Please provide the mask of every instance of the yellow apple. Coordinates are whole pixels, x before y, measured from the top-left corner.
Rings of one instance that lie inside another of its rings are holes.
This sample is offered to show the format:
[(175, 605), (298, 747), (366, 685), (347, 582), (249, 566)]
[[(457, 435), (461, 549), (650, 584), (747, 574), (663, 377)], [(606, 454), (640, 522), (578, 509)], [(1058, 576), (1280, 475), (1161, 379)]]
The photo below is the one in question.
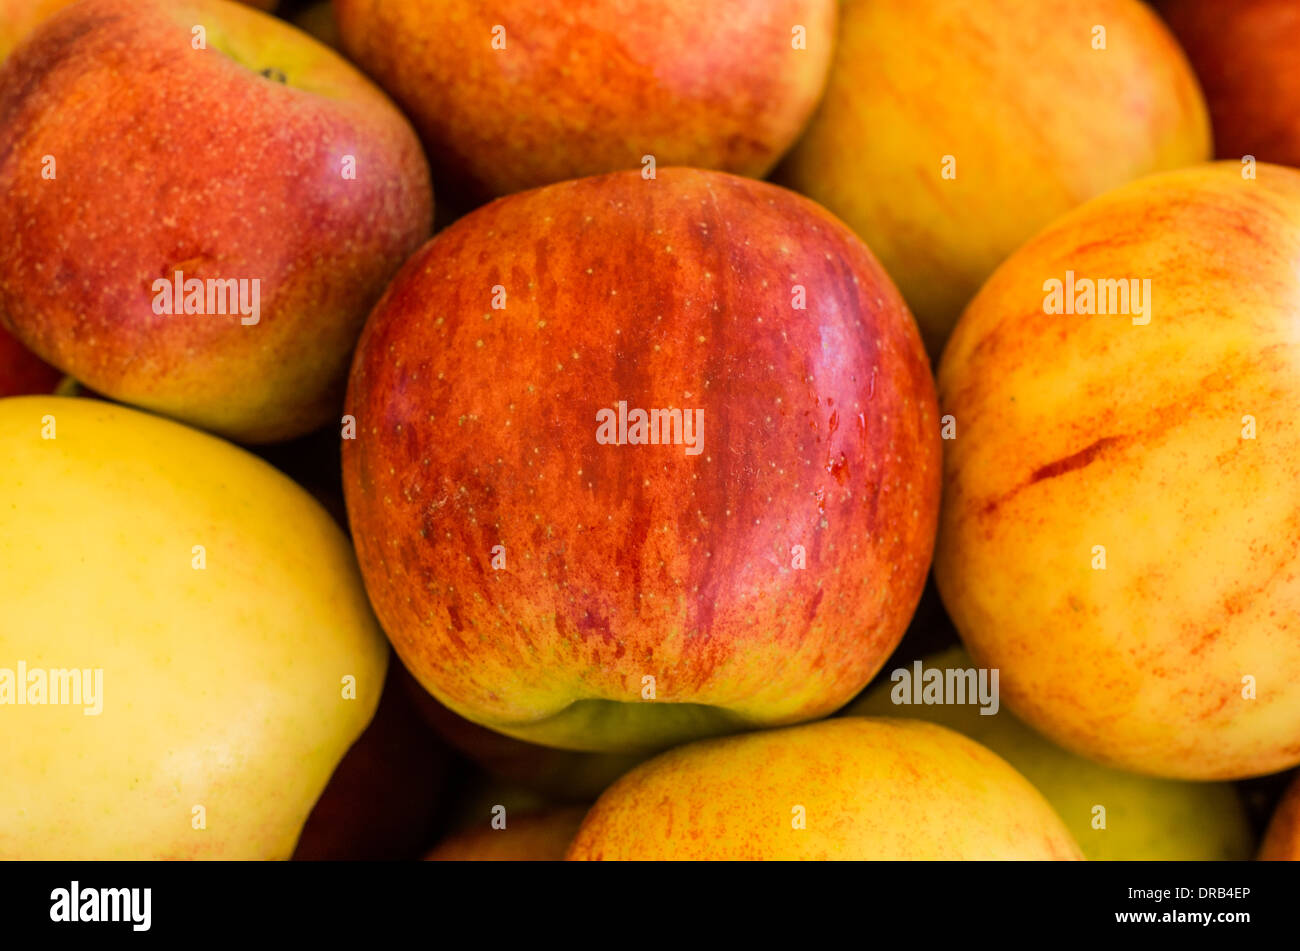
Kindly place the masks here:
[(936, 356), (964, 305), (1001, 260), (1048, 222), (1085, 200), (1146, 173), (1190, 164), (1210, 157), (1210, 133), (1205, 106), (1190, 66), (1157, 16), (1137, 0), (846, 0), (827, 92), (806, 133), (779, 174), (781, 180), (825, 205), (860, 234), (894, 278), (916, 317), (932, 354)]
[(1233, 779), (1275, 772), (1300, 763), (1300, 256), (1300, 172), (1277, 166), (1225, 162), (1155, 175), (1112, 191), (1052, 224), (1000, 267), (969, 306), (947, 348), (939, 374), (941, 401), (954, 438), (946, 441), (944, 495), (935, 572), (940, 594), (977, 665), (999, 668), (1002, 698), (1030, 725), (1067, 748), (1107, 765), (1169, 778)]
[[(1106, 768), (1064, 750), (1037, 734), (1004, 707), (985, 715), (976, 703), (897, 704), (893, 695), (902, 688), (902, 682), (886, 682), (870, 690), (843, 711), (850, 716), (904, 716), (941, 724), (976, 740), (1007, 760), (1045, 796), (1074, 836), (1089, 860), (1244, 860), (1251, 856), (1255, 843), (1235, 787), (1225, 783), (1192, 783), (1158, 779)], [(958, 646), (924, 659), (924, 669), (970, 669), (975, 667), (968, 654)]]
[(351, 548), (341, 530), (310, 496), (264, 462), (218, 439), (146, 414), (96, 400), (20, 397), (0, 400), (0, 780), (0, 859), (287, 859), (327, 779), (376, 710), (389, 651), (368, 606)]
[(988, 749), (948, 729), (920, 721), (853, 717), (688, 744), (663, 754), (631, 771), (607, 790), (590, 810), (569, 850), (569, 859), (1080, 859), (1079, 848), (1055, 812), (1029, 782)]

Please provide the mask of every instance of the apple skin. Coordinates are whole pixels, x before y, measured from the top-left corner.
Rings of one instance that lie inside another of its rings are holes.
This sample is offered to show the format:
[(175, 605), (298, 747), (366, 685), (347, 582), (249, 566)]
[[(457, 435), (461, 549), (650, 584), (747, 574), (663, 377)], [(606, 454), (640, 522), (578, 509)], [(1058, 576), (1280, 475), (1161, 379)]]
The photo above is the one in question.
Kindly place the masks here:
[[(663, 168), (652, 182), (631, 171), (567, 182), (497, 200), (440, 233), (404, 267), (366, 325), (351, 374), (346, 412), (356, 417), (356, 439), (344, 439), (344, 485), (350, 520), (373, 605), (407, 669), (443, 704), (467, 719), (531, 743), (588, 751), (643, 752), (699, 736), (819, 718), (842, 706), (872, 677), (902, 635), (924, 585), (937, 515), (940, 451), (931, 375), (914, 323), (887, 276), (857, 237), (817, 205), (776, 186), (718, 172)], [(688, 456), (683, 445), (605, 445), (596, 441), (596, 412), (621, 400), (633, 407), (701, 409), (705, 421), (702, 453)], [(807, 310), (792, 309), (795, 284), (805, 287)], [(796, 545), (806, 548), (806, 570), (791, 570)], [(505, 545), (505, 570), (490, 567), (496, 545)], [(497, 284), (507, 294), (502, 311), (490, 308)], [(647, 676), (655, 678), (654, 702), (642, 698)]]
[[(421, 132), (440, 188), (476, 201), (568, 179), (641, 166), (644, 155), (654, 155), (658, 166), (695, 166), (762, 178), (793, 142), (811, 114), (824, 85), (835, 34), (836, 0), (710, 0), (501, 0), (486, 7), (477, 0), (442, 0), (438, 5), (408, 0), (336, 0), (335, 7), (343, 49), (396, 98)], [(792, 49), (792, 29), (804, 25), (807, 49)], [(493, 29), (505, 27), (506, 50), (492, 49)]]
[[(73, 4), (77, 0), (0, 0), (0, 61), (4, 60), (12, 49), (45, 19), (55, 12)], [(250, 6), (269, 12), (276, 8), (279, 0), (237, 0)]]
[(51, 393), (57, 388), (63, 376), (58, 370), (46, 364), (29, 351), (10, 334), (0, 327), (0, 398), (17, 395)]
[[(1060, 745), (1105, 765), (1172, 779), (1237, 779), (1284, 770), (1300, 761), (1300, 359), (1300, 171), (1261, 163), (1257, 180), (1243, 180), (1239, 164), (1224, 162), (1156, 175), (1114, 190), (1052, 224), (1002, 265), (967, 309), (945, 353), (938, 377), (942, 407), (956, 418), (956, 438), (946, 443), (944, 497), (935, 572), (940, 594), (977, 665), (1000, 668), (1002, 698), (1021, 718)], [(1070, 269), (1083, 279), (1150, 279), (1151, 323), (1134, 326), (1133, 317), (1044, 314), (1044, 284)], [(1094, 545), (1105, 548), (1105, 570), (1094, 569)], [(1256, 699), (1244, 698), (1245, 676), (1255, 677)], [(1257, 438), (1245, 438), (1248, 415), (1257, 421)]]
[[(697, 742), (666, 752), (622, 777), (591, 808), (566, 856), (572, 860), (1033, 860), (1082, 858), (1076, 843), (1047, 802), (1021, 775), (988, 749), (951, 730), (921, 721), (846, 717), (796, 727)], [(805, 809), (806, 829), (794, 828), (796, 805)]]
[[(102, 710), (97, 716), (66, 705), (0, 705), (5, 737), (0, 754), (0, 860), (286, 859), (337, 763), (369, 723), (380, 697), (389, 651), (367, 603), (353, 553), (343, 532), (308, 494), (261, 460), (221, 440), (146, 413), (95, 400), (31, 396), (0, 399), (0, 494), (5, 506), (4, 532), (0, 534), (0, 668), (102, 668)], [(205, 808), (206, 828), (192, 826), (196, 804)], [(204, 570), (194, 568), (195, 545), (206, 549)], [(342, 692), (346, 676), (355, 677), (355, 700)]]
[[(936, 723), (962, 733), (1001, 756), (1039, 790), (1066, 824), (1088, 860), (1157, 861), (1183, 861), (1246, 860), (1253, 854), (1255, 844), (1244, 809), (1233, 785), (1225, 783), (1194, 783), (1165, 780), (1109, 769), (1057, 747), (1018, 720), (1005, 706), (995, 714), (983, 715), (978, 704), (895, 704), (892, 695), (897, 683), (886, 681), (876, 685), (842, 712), (849, 716), (906, 717)], [(969, 669), (976, 666), (962, 647), (953, 647), (922, 660), (925, 669)], [(1106, 829), (1093, 828), (1095, 804), (1106, 808)]]
[(306, 821), (292, 858), (301, 861), (389, 861), (415, 858), (430, 836), (448, 765), (446, 748), (425, 724), (397, 674), (401, 665), (394, 661), (389, 663), (387, 679), (373, 720), (339, 764)]
[(425, 857), (429, 861), (562, 861), (588, 809), (584, 806), (550, 810), (517, 817), (507, 814), (506, 829), (493, 829), (486, 821), (482, 827), (460, 832), (446, 838)]
[(1278, 805), (1264, 838), (1258, 857), (1262, 861), (1300, 861), (1300, 775), (1291, 784)]
[[(0, 293), (0, 322), (39, 356), (99, 392), (250, 444), (287, 439), (337, 419), (351, 350), (368, 311), (397, 267), (429, 234), (432, 198), (426, 165), (413, 131), (384, 95), (336, 54), (273, 17), (221, 0), (160, 5), (152, 0), (89, 0), (51, 16), (0, 68)], [(178, 269), (188, 277), (260, 280), (261, 321), (245, 326), (239, 316), (155, 316), (152, 283)], [(285, 72), (289, 85), (264, 78), (218, 50), (231, 50), (240, 61)], [(191, 50), (191, 23), (207, 26), (208, 49)], [(57, 179), (42, 179), (43, 155), (57, 158)], [(344, 154), (357, 158), (356, 180), (341, 177)]]
[(1156, 5), (1184, 49), (1198, 77), (1208, 104), (1218, 158), (1238, 158), (1249, 154), (1262, 161), (1300, 167), (1300, 72), (1295, 69), (1296, 50), (1300, 49), (1300, 7), (1292, 0), (1233, 0), (1232, 4), (1217, 0), (1163, 0)]
[[(966, 303), (997, 265), (1043, 226), (1085, 200), (1146, 173), (1188, 165), (1210, 157), (1210, 134), (1205, 107), (1190, 66), (1157, 16), (1137, 0), (952, 0), (919, 3), (914, 0), (846, 0), (827, 91), (809, 129), (778, 172), (778, 180), (822, 203), (863, 237), (895, 280), (916, 317), (931, 353), (936, 357)], [(1093, 25), (1107, 28), (1107, 50), (1091, 49)], [(955, 158), (955, 179), (942, 177), (944, 156)]]

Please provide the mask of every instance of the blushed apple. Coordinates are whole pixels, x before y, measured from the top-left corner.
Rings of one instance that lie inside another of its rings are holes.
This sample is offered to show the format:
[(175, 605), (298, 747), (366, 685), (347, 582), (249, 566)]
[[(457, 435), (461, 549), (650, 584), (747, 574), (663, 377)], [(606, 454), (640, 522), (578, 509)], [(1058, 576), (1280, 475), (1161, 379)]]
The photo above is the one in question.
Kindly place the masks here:
[(1212, 122), (1217, 157), (1238, 159), (1250, 154), (1258, 160), (1300, 167), (1300, 72), (1294, 67), (1300, 44), (1300, 6), (1291, 0), (1234, 0), (1230, 4), (1214, 0), (1158, 0), (1156, 5), (1185, 50), (1204, 91)]
[[(1254, 841), (1243, 806), (1233, 785), (1226, 783), (1198, 783), (1164, 780), (1103, 767), (1058, 747), (1022, 723), (1005, 707), (982, 706), (971, 696), (966, 702), (904, 703), (915, 699), (914, 666), (904, 666), (908, 679), (890, 677), (848, 706), (844, 715), (906, 717), (936, 723), (959, 732), (997, 753), (1034, 785), (1055, 809), (1089, 860), (1162, 861), (1245, 860), (1254, 851)], [(923, 659), (922, 671), (939, 670), (941, 678), (952, 678), (948, 671), (971, 671), (975, 665), (963, 648), (954, 647)]]
[(1157, 16), (1138, 0), (938, 0), (844, 0), (835, 58), (825, 96), (808, 129), (777, 178), (820, 202), (850, 225), (869, 245), (898, 284), (936, 358), (966, 302), (1001, 261), (1039, 229), (1088, 198), (1150, 172), (1191, 164), (1209, 158), (1210, 136), (1205, 107), (1190, 67)]
[(566, 0), (502, 0), (486, 6), (476, 0), (334, 0), (343, 49), (396, 98), (419, 128), (441, 189), (475, 201), (564, 180), (643, 165), (644, 156), (653, 156), (657, 166), (688, 165), (761, 177), (767, 173), (805, 125), (824, 86), (835, 34), (836, 0), (709, 0), (614, 0), (576, 5)]
[(715, 172), (662, 168), (654, 181), (632, 171), (566, 182), (498, 200), (448, 227), (406, 264), (367, 323), (352, 370), (347, 407), (357, 438), (344, 440), (344, 485), (350, 520), (372, 603), (406, 667), (444, 706), (477, 723), (529, 742), (586, 751), (643, 752), (700, 736), (823, 717), (848, 701), (883, 663), (907, 626), (927, 576), (939, 491), (939, 428), (929, 368), (915, 325), (885, 272), (849, 229), (814, 203), (770, 184)]
[(952, 416), (955, 438), (946, 443), (944, 497), (935, 573), (945, 605), (978, 666), (999, 668), (1002, 697), (1022, 719), (1059, 744), (1106, 765), (1179, 780), (1235, 779), (1275, 772), (1300, 763), (1300, 414), (1300, 269), (1300, 171), (1260, 164), (1255, 179), (1235, 161), (1154, 175), (1105, 194), (1052, 224), (1002, 265), (967, 309), (945, 352), (938, 379), (943, 412)]
[(1047, 802), (1020, 774), (988, 749), (951, 730), (921, 721), (846, 717), (796, 727), (697, 742), (664, 753), (621, 778), (591, 807), (566, 856), (572, 860), (1047, 860), (1082, 858), (1076, 843)]
[(225, 1), (87, 0), (50, 17), (0, 69), (0, 322), (38, 355), (98, 392), (249, 443), (286, 439), (337, 420), (350, 354), (365, 316), (402, 260), (428, 236), (432, 198), (427, 168), (413, 131), (384, 95), (337, 54), (277, 19)]

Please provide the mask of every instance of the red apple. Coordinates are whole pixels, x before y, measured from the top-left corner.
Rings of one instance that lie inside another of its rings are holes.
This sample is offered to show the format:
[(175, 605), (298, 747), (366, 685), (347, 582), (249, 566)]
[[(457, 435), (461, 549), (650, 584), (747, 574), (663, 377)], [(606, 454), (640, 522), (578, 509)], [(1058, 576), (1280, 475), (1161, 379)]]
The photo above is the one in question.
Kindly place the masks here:
[(793, 142), (811, 114), (825, 84), (835, 34), (836, 0), (604, 0), (575, 3), (571, 0), (442, 0), (435, 4), (411, 0), (334, 0), (342, 48), (396, 98), (411, 117), (425, 140), (440, 188), (478, 200), (567, 179), (642, 166), (644, 156), (653, 155), (658, 166), (687, 165), (762, 177)]
[(934, 385), (915, 324), (894, 287), (864, 244), (822, 207), (776, 186), (716, 172), (662, 168), (654, 181), (632, 171), (567, 182), (500, 199), (448, 227), (408, 262), (370, 318), (354, 361), (346, 412), (356, 417), (356, 439), (344, 440), (344, 488), (359, 557), (376, 612), (406, 666), (443, 704), (468, 719), (521, 739), (571, 750), (639, 752), (693, 737), (824, 717), (852, 698), (879, 668), (905, 629), (924, 584), (937, 520), (940, 452)]
[(422, 721), (405, 689), (394, 674), (401, 665), (390, 663), (383, 693), (373, 720), (338, 765), (305, 824), (293, 855), (294, 860), (392, 860), (417, 857), (431, 833), (436, 807), (447, 765), (446, 750)]
[(1300, 70), (1296, 66), (1300, 48), (1300, 5), (1291, 0), (1162, 0), (1156, 5), (1183, 46), (1203, 88), (1211, 116), (1217, 158), (1239, 158), (1250, 154), (1258, 160), (1300, 167)]
[(39, 359), (2, 328), (0, 328), (0, 397), (33, 394), (52, 393), (62, 378), (62, 374)]
[[(0, 68), (0, 322), (36, 353), (99, 392), (249, 443), (287, 439), (337, 419), (350, 354), (366, 314), (404, 258), (426, 238), (431, 223), (431, 193), (426, 164), (413, 131), (384, 95), (336, 53), (273, 17), (224, 0), (86, 0), (51, 16)], [(179, 273), (184, 299), (170, 292)]]

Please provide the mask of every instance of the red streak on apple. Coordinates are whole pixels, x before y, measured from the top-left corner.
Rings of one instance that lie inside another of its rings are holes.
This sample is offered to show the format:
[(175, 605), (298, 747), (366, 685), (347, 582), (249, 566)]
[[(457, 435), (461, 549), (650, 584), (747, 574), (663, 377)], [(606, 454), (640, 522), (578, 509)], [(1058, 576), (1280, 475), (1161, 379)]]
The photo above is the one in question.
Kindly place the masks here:
[[(890, 280), (861, 241), (820, 206), (776, 186), (715, 172), (662, 168), (656, 181), (626, 172), (567, 182), (497, 200), (446, 229), (407, 263), (368, 322), (353, 365), (347, 411), (357, 417), (357, 439), (344, 441), (344, 475), (349, 514), (372, 603), (408, 669), (443, 703), (466, 718), (523, 739), (573, 749), (633, 751), (704, 733), (798, 721), (829, 714), (861, 689), (897, 644), (923, 590), (937, 520), (940, 452), (933, 380), (914, 322)], [(690, 456), (683, 445), (610, 445), (597, 442), (597, 412), (627, 407), (703, 410), (703, 452)], [(834, 427), (838, 413), (851, 414), (866, 425)], [(505, 566), (492, 567), (496, 545), (504, 546)], [(806, 570), (797, 567), (795, 545), (806, 549)], [(799, 286), (806, 290), (807, 309), (794, 308)], [(654, 703), (645, 698), (646, 677), (654, 677)]]

